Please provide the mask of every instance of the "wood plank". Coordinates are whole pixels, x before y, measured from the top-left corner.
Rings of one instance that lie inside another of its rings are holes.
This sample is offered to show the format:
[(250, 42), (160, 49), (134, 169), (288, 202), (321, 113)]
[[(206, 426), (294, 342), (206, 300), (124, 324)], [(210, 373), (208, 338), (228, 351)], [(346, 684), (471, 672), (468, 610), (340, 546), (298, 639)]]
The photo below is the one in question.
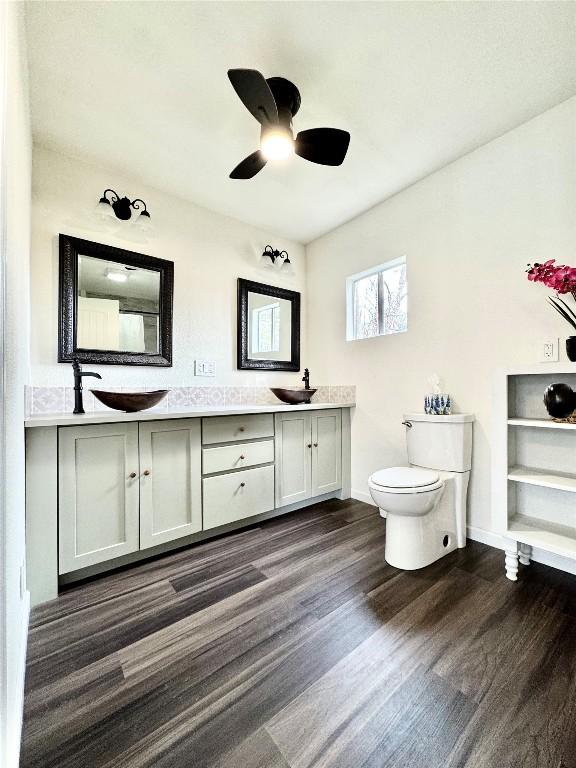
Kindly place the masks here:
[(533, 563), (516, 585), (504, 577), (501, 552), (473, 542), (420, 571), (402, 573), (384, 561), (385, 523), (373, 507), (351, 500), (332, 500), (73, 587), (51, 604), (35, 611), (30, 637), (21, 768), (170, 768), (192, 765), (196, 768), (490, 768), (576, 768), (573, 720), (576, 715), (576, 578)]

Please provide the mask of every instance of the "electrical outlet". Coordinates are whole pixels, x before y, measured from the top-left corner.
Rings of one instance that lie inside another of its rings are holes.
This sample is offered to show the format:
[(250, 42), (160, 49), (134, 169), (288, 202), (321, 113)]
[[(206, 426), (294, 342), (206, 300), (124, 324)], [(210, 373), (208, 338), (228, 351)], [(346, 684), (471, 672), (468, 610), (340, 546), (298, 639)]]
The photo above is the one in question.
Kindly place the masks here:
[(544, 341), (541, 345), (541, 362), (558, 362), (559, 358), (559, 338)]
[(215, 377), (215, 361), (205, 360), (195, 360), (194, 364), (195, 366), (195, 376), (204, 377)]

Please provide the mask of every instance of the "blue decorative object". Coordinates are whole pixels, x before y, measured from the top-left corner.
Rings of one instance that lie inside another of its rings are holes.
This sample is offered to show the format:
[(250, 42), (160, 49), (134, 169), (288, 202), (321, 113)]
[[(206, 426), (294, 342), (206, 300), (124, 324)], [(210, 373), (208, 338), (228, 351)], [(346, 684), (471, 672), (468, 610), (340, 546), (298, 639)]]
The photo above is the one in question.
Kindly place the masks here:
[(452, 404), (450, 394), (430, 394), (425, 396), (424, 405), (425, 413), (431, 415), (450, 415)]

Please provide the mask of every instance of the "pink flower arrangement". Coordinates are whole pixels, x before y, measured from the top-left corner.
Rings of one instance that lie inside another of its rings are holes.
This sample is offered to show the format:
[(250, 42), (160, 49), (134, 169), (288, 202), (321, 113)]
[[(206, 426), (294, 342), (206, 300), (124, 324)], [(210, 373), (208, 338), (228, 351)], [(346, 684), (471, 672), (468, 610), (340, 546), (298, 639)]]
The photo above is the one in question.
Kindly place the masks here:
[(541, 264), (539, 263), (529, 264), (527, 272), (529, 281), (540, 282), (560, 294), (571, 293), (576, 301), (576, 267), (572, 267), (565, 265), (556, 265), (553, 258)]
[[(558, 295), (570, 293), (576, 302), (576, 268), (565, 265), (556, 265), (555, 260), (551, 259), (542, 264), (538, 263), (529, 264), (527, 272), (529, 281), (542, 283), (558, 293), (556, 298), (549, 297), (549, 302), (560, 315), (576, 330), (576, 312)], [(569, 359), (573, 359), (569, 353)]]

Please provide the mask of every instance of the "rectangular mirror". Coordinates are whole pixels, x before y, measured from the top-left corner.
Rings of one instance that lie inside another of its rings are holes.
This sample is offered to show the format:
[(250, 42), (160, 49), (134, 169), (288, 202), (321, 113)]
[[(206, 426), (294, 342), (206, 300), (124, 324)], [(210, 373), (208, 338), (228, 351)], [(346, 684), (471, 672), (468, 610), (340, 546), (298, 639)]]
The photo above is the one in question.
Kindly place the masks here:
[(238, 279), (238, 369), (283, 370), (296, 371), (300, 369), (300, 293), (242, 279)]
[(67, 236), (60, 234), (60, 337), (59, 362), (68, 362), (76, 357), (82, 362), (171, 366), (173, 267), (172, 262)]

